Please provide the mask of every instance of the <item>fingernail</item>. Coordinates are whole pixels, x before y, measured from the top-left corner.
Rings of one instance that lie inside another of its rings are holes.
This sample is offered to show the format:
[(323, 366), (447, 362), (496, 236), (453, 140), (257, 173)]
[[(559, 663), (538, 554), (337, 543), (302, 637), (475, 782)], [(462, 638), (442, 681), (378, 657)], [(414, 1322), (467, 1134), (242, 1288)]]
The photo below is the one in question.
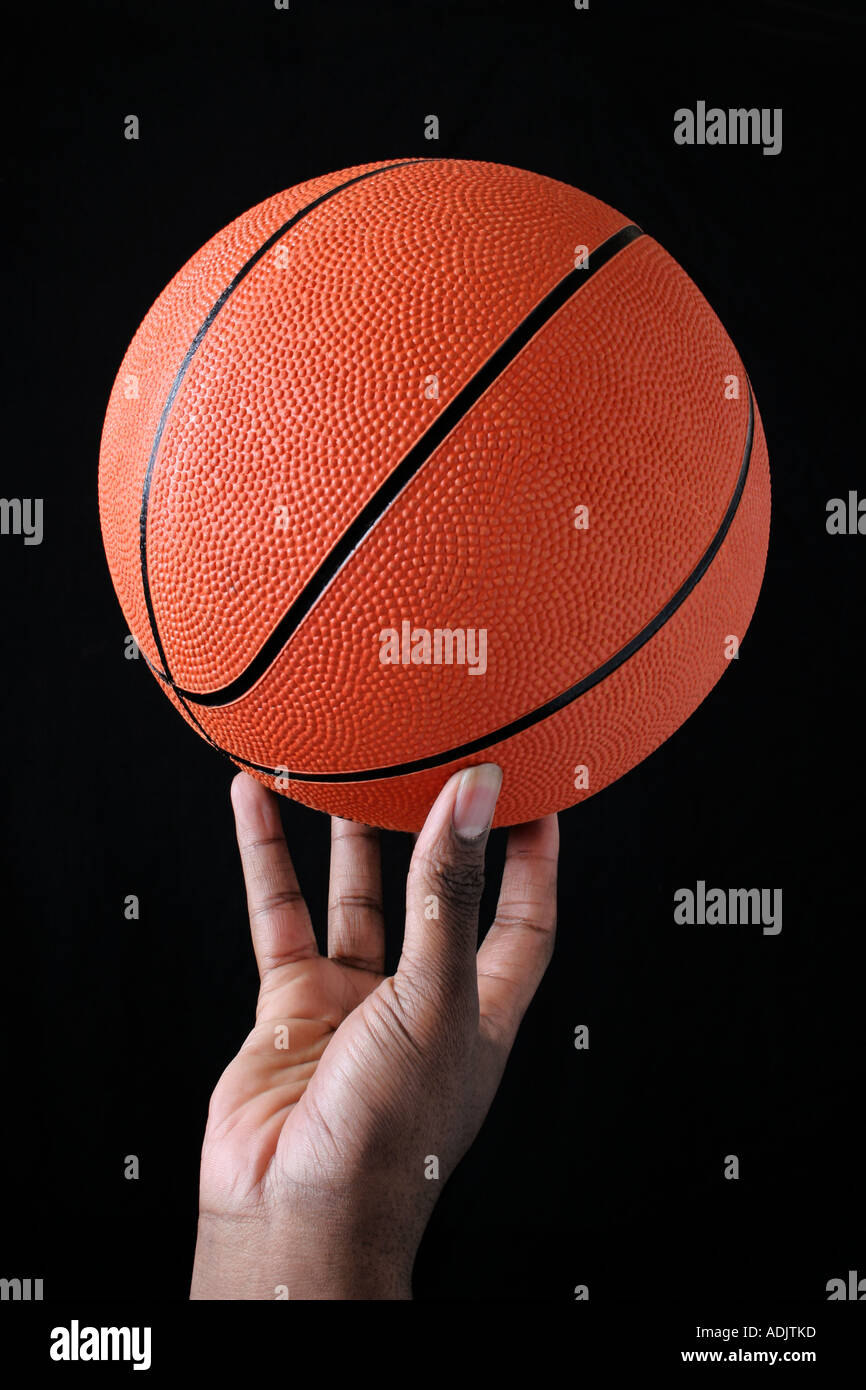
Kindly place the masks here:
[(468, 768), (462, 774), (453, 810), (453, 824), (455, 832), (462, 838), (472, 840), (484, 834), (489, 828), (493, 818), (496, 803), (502, 780), (502, 770), (494, 764), (483, 764)]

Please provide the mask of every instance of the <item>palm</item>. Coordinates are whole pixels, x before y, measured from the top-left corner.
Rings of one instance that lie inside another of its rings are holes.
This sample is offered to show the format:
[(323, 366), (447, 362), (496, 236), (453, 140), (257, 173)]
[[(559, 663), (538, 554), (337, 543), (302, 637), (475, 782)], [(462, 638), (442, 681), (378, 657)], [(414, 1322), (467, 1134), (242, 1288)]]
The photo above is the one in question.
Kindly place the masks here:
[[(258, 1199), (276, 1154), (316, 1153), (321, 1141), (321, 1118), (315, 1101), (308, 1103), (308, 1089), (327, 1047), (332, 1065), (350, 1043), (350, 1034), (341, 1026), (385, 978), (380, 974), (322, 956), (312, 956), (271, 969), (261, 989), (255, 1027), (220, 1080), (212, 1098), (204, 1174), (218, 1195), (232, 1175), (244, 1174), (249, 1191), (235, 1195)], [(331, 1095), (328, 1108), (334, 1108)]]
[(443, 831), (435, 816), (448, 813), (448, 791), (443, 789), (418, 842), (426, 852), (407, 887), (407, 923), (397, 975), (384, 976), (385, 940), (378, 833), (353, 822), (333, 819), (327, 956), (321, 956), (283, 835), (276, 798), (243, 774), (231, 786), (261, 985), (254, 1028), (218, 1083), (212, 1098), (202, 1158), (201, 1212), (246, 1214), (305, 1188), (335, 1194), (340, 1185), (368, 1185), (375, 1170), (392, 1193), (396, 1174), (418, 1174), (418, 1154), (437, 1153), (448, 1172), (471, 1142), (491, 1101), (522, 1016), (551, 952), (555, 914), (556, 818), (551, 817), (511, 832), (497, 918), (477, 951), (477, 898), (463, 915), (452, 900), (462, 880), (457, 872), (447, 887), (452, 898), (440, 924), (426, 922), (422, 904), (447, 891), (437, 875)]

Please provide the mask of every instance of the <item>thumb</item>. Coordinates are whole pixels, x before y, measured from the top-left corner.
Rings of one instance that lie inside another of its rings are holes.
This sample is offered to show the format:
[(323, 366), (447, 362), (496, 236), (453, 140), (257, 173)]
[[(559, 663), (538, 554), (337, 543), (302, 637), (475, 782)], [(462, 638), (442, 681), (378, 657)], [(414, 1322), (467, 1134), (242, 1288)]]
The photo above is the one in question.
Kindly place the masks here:
[(477, 1000), (477, 978), (476, 961), (479, 908), (484, 881), (484, 860), (486, 845), (502, 780), (502, 771), (494, 764), (480, 764), (462, 770), (446, 783), (433, 805), (417, 841), (408, 874), (406, 928), (398, 973), (420, 984), (423, 994), (437, 1003), (454, 1002), (456, 993)]

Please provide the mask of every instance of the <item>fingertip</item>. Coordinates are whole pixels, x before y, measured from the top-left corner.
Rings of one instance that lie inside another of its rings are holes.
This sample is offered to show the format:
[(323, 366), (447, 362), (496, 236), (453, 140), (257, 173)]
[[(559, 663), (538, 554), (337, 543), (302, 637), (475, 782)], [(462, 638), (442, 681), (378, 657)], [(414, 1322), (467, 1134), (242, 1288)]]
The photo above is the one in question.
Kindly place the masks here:
[(509, 832), (509, 841), (512, 846), (522, 849), (531, 849), (554, 858), (558, 855), (560, 840), (558, 815), (554, 813), (547, 816), (513, 826)]
[(463, 772), (459, 771), (450, 776), (443, 785), (433, 802), (421, 828), (414, 836), (415, 851), (429, 840), (438, 838), (448, 825), (460, 780)]
[(502, 781), (502, 771), (495, 763), (470, 765), (453, 773), (444, 784), (433, 803), (421, 829), (414, 837), (415, 848), (450, 832), (452, 828), (460, 840), (479, 840), (489, 829)]
[(238, 831), (260, 835), (272, 835), (282, 828), (276, 796), (260, 782), (243, 771), (232, 779), (230, 794)]
[(265, 791), (258, 782), (244, 771), (240, 771), (233, 777), (230, 788), (230, 795), (233, 806), (236, 812), (245, 808), (259, 799), (259, 793)]
[(502, 768), (493, 763), (472, 765), (461, 773), (452, 810), (452, 824), (455, 832), (462, 840), (472, 842), (480, 840), (490, 830), (503, 778)]
[(535, 823), (538, 827), (538, 833), (540, 838), (552, 844), (554, 848), (558, 850), (560, 840), (559, 823), (558, 814), (554, 813), (540, 819)]

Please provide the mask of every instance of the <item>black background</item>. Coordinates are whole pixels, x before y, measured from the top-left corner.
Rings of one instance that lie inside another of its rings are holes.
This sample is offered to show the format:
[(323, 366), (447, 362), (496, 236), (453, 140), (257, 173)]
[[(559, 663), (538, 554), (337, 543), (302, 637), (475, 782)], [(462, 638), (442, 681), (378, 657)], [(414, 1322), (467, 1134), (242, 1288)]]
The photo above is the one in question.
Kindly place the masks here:
[[(579, 186), (626, 212), (678, 259), (720, 315), (748, 368), (767, 432), (773, 484), (773, 521), (765, 586), (739, 660), (682, 729), (627, 777), (562, 817), (559, 944), (482, 1134), (443, 1194), (417, 1259), (418, 1298), (568, 1300), (579, 1282), (598, 1300), (767, 1295), (824, 1299), (827, 1279), (865, 1268), (861, 1144), (854, 1118), (862, 1077), (862, 612), (858, 587), (866, 539), (826, 535), (826, 500), (865, 486), (860, 418), (860, 28), (855, 6), (613, 4), (452, 4), (218, 3), (41, 5), (6, 53), (4, 126), (11, 305), (7, 325), (4, 496), (45, 498), (44, 544), (3, 536), (5, 985), (5, 1216), (0, 1275), (44, 1277), (46, 1295), (186, 1297), (194, 1243), (198, 1155), (209, 1092), (251, 1023), (256, 982), (228, 799), (232, 768), (186, 728), (144, 666), (123, 659), (125, 628), (102, 553), (96, 499), (98, 440), (111, 382), (138, 323), (172, 274), (220, 227), (273, 192), (332, 169), (422, 154), (488, 159), (529, 168)], [(672, 113), (696, 103), (784, 108), (783, 151), (675, 146)], [(672, 893), (702, 878), (710, 885), (782, 887), (784, 930), (676, 926)], [(287, 801), (283, 820), (317, 922), (327, 893), (327, 818)], [(409, 836), (385, 834), (390, 969), (397, 959)], [(493, 834), (489, 878), (500, 870), (505, 837)], [(124, 920), (124, 897), (140, 895), (141, 921)], [(722, 1178), (727, 1153), (740, 1155), (740, 1181)], [(127, 113), (142, 121), (137, 144), (122, 138)], [(125, 1181), (122, 1161), (140, 1155), (141, 1180)], [(440, 116), (439, 143), (424, 140), (426, 114)], [(572, 1047), (577, 1024), (590, 1025), (590, 1051)]]

